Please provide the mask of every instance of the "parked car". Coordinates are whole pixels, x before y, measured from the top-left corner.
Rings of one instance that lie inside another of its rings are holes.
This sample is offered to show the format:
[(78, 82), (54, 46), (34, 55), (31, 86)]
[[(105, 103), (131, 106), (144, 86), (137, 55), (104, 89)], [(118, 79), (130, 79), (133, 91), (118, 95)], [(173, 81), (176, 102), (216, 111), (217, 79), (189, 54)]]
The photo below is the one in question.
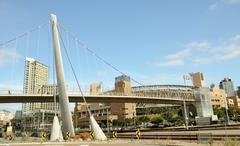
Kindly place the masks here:
[(41, 133), (39, 132), (34, 131), (36, 132), (32, 132), (31, 137), (41, 137)]
[(13, 135), (15, 135), (15, 137), (27, 137), (27, 134), (24, 132), (17, 132)]

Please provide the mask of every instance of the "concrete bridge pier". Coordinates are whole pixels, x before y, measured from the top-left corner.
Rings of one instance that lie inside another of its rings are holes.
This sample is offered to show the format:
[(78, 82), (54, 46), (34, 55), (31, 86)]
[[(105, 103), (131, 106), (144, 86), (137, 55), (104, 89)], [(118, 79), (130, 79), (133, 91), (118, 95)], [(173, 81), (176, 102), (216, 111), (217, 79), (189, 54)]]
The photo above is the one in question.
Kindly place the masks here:
[(218, 119), (216, 115), (214, 115), (213, 110), (213, 109), (210, 97), (210, 92), (209, 88), (205, 87), (200, 87), (202, 88), (198, 88), (194, 89), (195, 98), (196, 98), (195, 104), (197, 113), (197, 116), (195, 118), (197, 124), (200, 125), (206, 125), (210, 124)]

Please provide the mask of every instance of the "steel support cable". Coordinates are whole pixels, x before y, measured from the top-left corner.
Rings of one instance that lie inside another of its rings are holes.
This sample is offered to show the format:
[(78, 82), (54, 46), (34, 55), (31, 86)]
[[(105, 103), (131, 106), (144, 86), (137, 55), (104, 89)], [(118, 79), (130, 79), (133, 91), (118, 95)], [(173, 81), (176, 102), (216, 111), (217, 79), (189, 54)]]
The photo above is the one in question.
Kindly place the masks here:
[[(94, 51), (86, 46), (83, 42), (78, 39), (75, 34), (69, 31), (65, 28), (63, 26), (59, 25), (60, 27), (64, 29), (64, 30), (69, 32), (70, 36), (72, 36), (72, 38), (76, 40), (80, 45), (84, 47), (85, 45), (85, 49), (88, 51), (94, 56), (107, 65), (116, 71), (123, 75), (127, 76), (127, 74), (126, 74), (110, 63), (105, 59), (99, 55)], [(141, 83), (135, 79), (131, 77), (131, 80), (136, 83), (142, 86), (143, 86), (145, 85)]]
[[(14, 83), (14, 78), (15, 80), (14, 75), (15, 71), (14, 64), (15, 64), (17, 59), (16, 60), (17, 56), (16, 54), (12, 56), (14, 57), (13, 58), (11, 68), (11, 78)], [(14, 53), (17, 53), (18, 40), (16, 38), (15, 43), (15, 45), (13, 49)], [(9, 90), (10, 92), (10, 89)]]
[(40, 28), (38, 27), (43, 27), (49, 23), (50, 22), (45, 22), (47, 23), (43, 23), (39, 25), (39, 26), (32, 29), (24, 33), (22, 33), (22, 34), (15, 37), (4, 42), (0, 44), (0, 48), (1, 47), (14, 41), (17, 39), (19, 39), (25, 36), (27, 36), (27, 35), (36, 31)]
[(60, 38), (60, 39), (63, 45), (64, 50), (66, 54), (67, 59), (70, 65), (72, 72), (77, 83), (78, 87), (83, 99), (85, 104), (87, 108), (87, 110), (90, 116), (91, 116), (91, 113), (88, 105), (86, 101), (86, 99), (84, 95), (79, 82), (75, 71), (72, 63), (70, 57), (69, 53), (64, 42), (60, 32), (59, 30), (59, 26), (57, 24), (57, 28)]

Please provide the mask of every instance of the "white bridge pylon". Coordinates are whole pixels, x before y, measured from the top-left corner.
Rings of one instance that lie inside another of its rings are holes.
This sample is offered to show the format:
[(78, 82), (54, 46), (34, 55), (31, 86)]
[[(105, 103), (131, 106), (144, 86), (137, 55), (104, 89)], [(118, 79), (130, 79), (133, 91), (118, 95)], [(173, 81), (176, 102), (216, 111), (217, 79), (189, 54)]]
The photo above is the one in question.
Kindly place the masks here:
[[(66, 132), (70, 132), (72, 137), (76, 136), (75, 135), (72, 119), (71, 113), (69, 107), (69, 99), (67, 94), (65, 82), (64, 77), (64, 73), (62, 59), (60, 46), (59, 39), (59, 33), (57, 19), (56, 15), (52, 14), (51, 15), (52, 30), (53, 38), (54, 53), (56, 72), (57, 79), (57, 83), (59, 94), (59, 102), (61, 113), (63, 126), (63, 130), (64, 136)], [(106, 140), (107, 138), (98, 124), (94, 118), (91, 114), (91, 113), (88, 107), (88, 111), (90, 120), (89, 120), (93, 131), (95, 134), (95, 140)], [(85, 104), (87, 105), (87, 103), (84, 96), (82, 95), (84, 99)], [(81, 91), (80, 84), (79, 86), (79, 90)]]

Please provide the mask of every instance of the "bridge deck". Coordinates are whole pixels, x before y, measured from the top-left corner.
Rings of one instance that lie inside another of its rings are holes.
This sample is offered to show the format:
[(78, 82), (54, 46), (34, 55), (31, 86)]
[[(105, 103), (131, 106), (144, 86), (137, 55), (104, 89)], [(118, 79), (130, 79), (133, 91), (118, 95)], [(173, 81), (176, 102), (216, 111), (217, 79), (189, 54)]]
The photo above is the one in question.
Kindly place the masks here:
[[(183, 100), (183, 98), (179, 98), (161, 97), (152, 97), (132, 96), (125, 96), (107, 95), (85, 95), (87, 102), (92, 103), (124, 103), (122, 102), (129, 103), (147, 103), (166, 104), (182, 104)], [(45, 94), (44, 95), (40, 94), (35, 95), (25, 94), (19, 94), (15, 95), (9, 94), (3, 94), (1, 95), (0, 96), (0, 103), (17, 103), (36, 102), (53, 102), (54, 100), (53, 95), (49, 95)], [(83, 102), (82, 96), (80, 95), (69, 95), (69, 101), (72, 102)], [(193, 102), (196, 100), (192, 98), (189, 98), (184, 100), (187, 102)], [(58, 96), (57, 99), (58, 101)]]

